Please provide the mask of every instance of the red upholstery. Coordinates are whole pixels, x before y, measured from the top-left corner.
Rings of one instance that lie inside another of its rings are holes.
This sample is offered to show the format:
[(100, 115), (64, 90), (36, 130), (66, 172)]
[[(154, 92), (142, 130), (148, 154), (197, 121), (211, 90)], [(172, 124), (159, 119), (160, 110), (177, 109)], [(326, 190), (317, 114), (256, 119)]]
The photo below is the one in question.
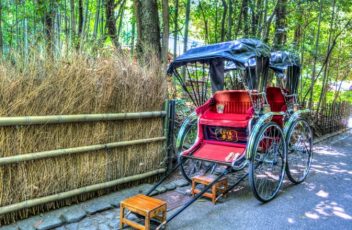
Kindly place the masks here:
[[(251, 102), (250, 97), (247, 91), (243, 90), (228, 90), (226, 91), (219, 91), (215, 93), (213, 97), (217, 105), (218, 104), (223, 104), (224, 106), (224, 113), (245, 114), (251, 106)], [(212, 106), (212, 111), (216, 112), (216, 106)]]
[[(236, 153), (245, 154), (246, 143), (234, 143), (223, 141), (208, 140), (204, 139), (204, 125), (213, 126), (221, 126), (239, 128), (246, 128), (250, 119), (254, 112), (251, 103), (250, 97), (247, 91), (241, 90), (230, 90), (228, 91), (219, 91), (214, 94), (213, 98), (209, 100), (204, 104), (196, 109), (199, 118), (197, 140), (195, 144), (189, 149), (183, 152), (182, 155), (186, 157), (190, 157), (227, 164), (232, 162), (234, 156), (231, 156)], [(223, 105), (224, 109), (223, 113), (218, 113), (216, 108), (217, 104)]]
[(278, 112), (283, 111), (283, 107), (287, 105), (286, 104), (284, 96), (282, 93), (280, 88), (276, 87), (268, 87), (266, 90), (267, 99), (269, 104), (270, 104), (271, 110), (271, 111), (276, 112)]
[(233, 114), (227, 113), (221, 114), (214, 112), (210, 111), (206, 111), (203, 115), (200, 120), (200, 124), (207, 125), (219, 126), (236, 127), (242, 127), (240, 128), (246, 127), (251, 116), (247, 114)]
[(232, 153), (237, 153), (244, 154), (245, 146), (246, 145), (236, 147), (227, 145), (220, 144), (202, 143), (202, 145), (196, 150), (192, 156), (198, 159), (202, 159), (211, 161), (227, 163), (231, 163), (233, 159), (234, 158), (232, 158), (228, 156)]
[[(207, 109), (203, 106), (198, 108), (197, 111), (199, 111), (201, 115), (200, 118), (200, 124), (205, 125), (221, 126), (234, 127), (240, 127), (242, 128), (247, 126), (249, 120), (253, 114), (253, 109), (251, 109), (251, 101), (248, 92), (243, 90), (229, 90), (227, 91), (219, 91), (214, 94), (213, 99), (213, 103), (207, 103)], [(224, 113), (218, 113), (215, 105), (220, 104), (224, 105)]]
[[(278, 87), (268, 87), (266, 90), (266, 92), (267, 98), (271, 108), (271, 111), (276, 112), (285, 112), (287, 109), (287, 107), (284, 96), (282, 93), (281, 89)], [(283, 116), (279, 115), (274, 115), (276, 116), (273, 116), (272, 120), (281, 126), (283, 126)]]

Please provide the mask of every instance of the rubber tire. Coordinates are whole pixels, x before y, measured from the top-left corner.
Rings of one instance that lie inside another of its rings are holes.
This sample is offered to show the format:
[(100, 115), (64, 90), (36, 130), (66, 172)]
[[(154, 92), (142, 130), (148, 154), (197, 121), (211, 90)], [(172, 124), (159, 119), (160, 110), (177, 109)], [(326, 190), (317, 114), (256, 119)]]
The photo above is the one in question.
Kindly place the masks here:
[(308, 165), (306, 173), (300, 180), (296, 180), (291, 174), (289, 167), (289, 162), (288, 155), (287, 153), (286, 168), (286, 172), (287, 176), (292, 183), (297, 184), (302, 183), (306, 178), (309, 173), (311, 165), (313, 152), (312, 150), (313, 144), (313, 136), (312, 131), (307, 121), (301, 118), (292, 123), (287, 132), (286, 139), (287, 146), (289, 146), (289, 142), (294, 128), (295, 128), (296, 123), (300, 122), (300, 121), (306, 124), (309, 130), (311, 136), (310, 147), (310, 153), (311, 151), (308, 161)]
[[(264, 124), (259, 130), (255, 138), (256, 138), (254, 142), (253, 152), (251, 154), (251, 158), (249, 164), (249, 183), (253, 193), (256, 198), (260, 201), (264, 203), (270, 201), (276, 197), (283, 183), (283, 182), (285, 175), (285, 171), (287, 152), (287, 147), (284, 135), (282, 129), (276, 123), (272, 122), (267, 122), (269, 123)], [(257, 153), (257, 149), (259, 144), (259, 139), (264, 133), (267, 128), (273, 126), (277, 128), (278, 129), (282, 139), (284, 143), (283, 142), (284, 153), (282, 166), (281, 173), (281, 177), (279, 183), (272, 196), (268, 198), (264, 198), (260, 196), (255, 185), (254, 169), (255, 165), (254, 164), (255, 154)]]
[[(191, 178), (187, 174), (185, 170), (184, 166), (186, 162), (192, 160), (190, 159), (186, 159), (181, 156), (182, 149), (183, 145), (183, 143), (185, 140), (188, 133), (192, 127), (198, 124), (196, 123), (192, 122), (189, 122), (184, 130), (184, 133), (181, 138), (180, 142), (181, 142), (180, 146), (178, 146), (177, 151), (178, 156), (178, 160), (181, 164), (180, 166), (181, 172), (184, 178), (189, 182), (191, 182)], [(183, 125), (185, 125), (184, 123)]]

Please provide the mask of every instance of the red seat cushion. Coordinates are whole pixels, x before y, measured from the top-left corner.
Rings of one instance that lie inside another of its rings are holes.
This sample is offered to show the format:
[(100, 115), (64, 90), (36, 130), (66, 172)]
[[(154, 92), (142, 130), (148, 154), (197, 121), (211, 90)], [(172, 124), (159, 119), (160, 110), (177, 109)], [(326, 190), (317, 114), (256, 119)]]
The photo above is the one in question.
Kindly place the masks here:
[(271, 111), (276, 112), (284, 111), (283, 110), (284, 106), (286, 106), (286, 104), (284, 96), (282, 93), (281, 89), (278, 87), (267, 87), (266, 92), (267, 99), (269, 104), (270, 104), (271, 110)]
[[(205, 125), (235, 127), (243, 128), (247, 126), (249, 120), (252, 116), (253, 112), (253, 109), (251, 109), (251, 102), (250, 97), (248, 91), (242, 90), (228, 90), (224, 91), (219, 91), (214, 94), (213, 99), (213, 103), (209, 104), (209, 108), (200, 116), (200, 124)], [(215, 105), (220, 104), (224, 106), (223, 113), (218, 113)]]
[(222, 114), (207, 110), (201, 117), (200, 120), (200, 124), (207, 125), (217, 126), (236, 127), (242, 127), (240, 128), (246, 127), (251, 116), (250, 114), (240, 114), (226, 113)]
[(232, 153), (243, 155), (245, 152), (246, 145), (240, 146), (230, 146), (222, 144), (218, 144), (202, 143), (198, 149), (193, 153), (192, 157), (194, 157), (198, 159), (201, 159), (223, 163), (231, 163), (233, 159), (230, 155)]
[[(213, 97), (215, 102), (215, 104), (223, 104), (224, 106), (224, 113), (239, 114), (243, 114), (247, 113), (247, 111), (251, 106), (251, 102), (250, 97), (248, 91), (242, 90), (228, 90), (224, 91), (219, 91), (215, 93)], [(210, 109), (215, 112), (216, 112), (216, 105), (215, 105)]]

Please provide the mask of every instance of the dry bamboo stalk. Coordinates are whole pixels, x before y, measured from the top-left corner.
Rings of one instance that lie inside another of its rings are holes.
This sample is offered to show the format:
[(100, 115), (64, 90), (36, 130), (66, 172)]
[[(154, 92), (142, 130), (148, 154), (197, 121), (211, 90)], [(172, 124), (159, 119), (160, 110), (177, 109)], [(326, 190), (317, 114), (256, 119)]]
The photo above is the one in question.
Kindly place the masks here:
[(166, 111), (153, 111), (151, 112), (125, 113), (119, 113), (97, 114), (89, 114), (67, 115), (61, 115), (39, 116), (34, 116), (12, 117), (0, 117), (0, 126), (28, 125), (49, 124), (69, 123), (80, 122), (105, 121), (135, 119), (150, 118), (163, 117), (166, 115)]
[(155, 170), (145, 173), (131, 176), (122, 178), (115, 180), (97, 184), (75, 189), (70, 191), (60, 193), (48, 196), (38, 198), (24, 201), (18, 203), (5, 206), (0, 208), (0, 215), (2, 215), (11, 212), (17, 211), (23, 209), (32, 207), (43, 204), (60, 200), (64, 199), (83, 194), (84, 193), (91, 192), (112, 187), (124, 183), (131, 182), (142, 179), (165, 172), (167, 170), (163, 168)]
[(141, 144), (149, 143), (158, 141), (162, 141), (166, 139), (165, 137), (157, 137), (153, 138), (144, 139), (128, 141), (115, 142), (104, 144), (77, 147), (71, 148), (61, 149), (31, 153), (12, 156), (0, 158), (0, 166), (13, 163), (17, 163), (25, 161), (35, 160), (52, 157), (56, 157), (70, 154), (74, 154), (86, 152), (102, 150), (103, 149), (107, 149), (125, 146)]

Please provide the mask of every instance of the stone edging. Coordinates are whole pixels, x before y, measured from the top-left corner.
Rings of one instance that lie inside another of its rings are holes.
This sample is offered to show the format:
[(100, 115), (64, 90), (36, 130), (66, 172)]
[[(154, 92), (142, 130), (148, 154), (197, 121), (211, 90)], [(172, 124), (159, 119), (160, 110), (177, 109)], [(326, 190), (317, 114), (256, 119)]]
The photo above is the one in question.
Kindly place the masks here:
[[(144, 193), (148, 191), (152, 186), (151, 184), (143, 184), (132, 188), (126, 189), (103, 196), (95, 198), (89, 201), (84, 202), (80, 204), (74, 205), (45, 213), (25, 219), (11, 225), (0, 227), (1, 230), (47, 230), (59, 227), (64, 225), (73, 223), (78, 222), (87, 216), (92, 215), (96, 213), (115, 208), (119, 208), (120, 202), (128, 197), (135, 195), (139, 193)], [(179, 179), (168, 183), (164, 185), (159, 186), (156, 191), (151, 194), (156, 195), (168, 191), (176, 189), (178, 187), (183, 187), (189, 185), (188, 181), (183, 179)]]
[(344, 129), (337, 131), (333, 133), (327, 134), (321, 137), (314, 139), (313, 143), (316, 144), (326, 140), (334, 137), (338, 135), (349, 131), (352, 130), (352, 128), (347, 128), (345, 129)]

